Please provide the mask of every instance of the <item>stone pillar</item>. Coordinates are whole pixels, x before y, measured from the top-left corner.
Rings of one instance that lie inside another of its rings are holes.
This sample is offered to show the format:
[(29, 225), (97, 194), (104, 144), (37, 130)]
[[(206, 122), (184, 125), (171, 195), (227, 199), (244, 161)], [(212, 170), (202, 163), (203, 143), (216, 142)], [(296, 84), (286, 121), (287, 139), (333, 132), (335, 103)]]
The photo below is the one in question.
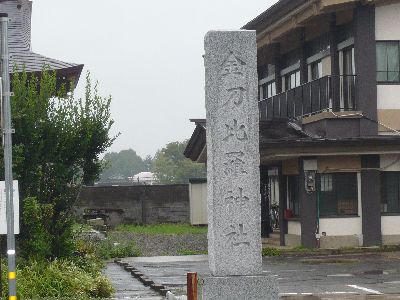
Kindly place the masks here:
[(203, 299), (279, 299), (274, 277), (262, 276), (260, 199), (259, 118), (257, 99), (258, 89), (256, 31), (210, 31), (205, 38), (206, 102), (207, 117), (208, 205), (208, 242), (209, 264), (212, 276), (204, 278)]

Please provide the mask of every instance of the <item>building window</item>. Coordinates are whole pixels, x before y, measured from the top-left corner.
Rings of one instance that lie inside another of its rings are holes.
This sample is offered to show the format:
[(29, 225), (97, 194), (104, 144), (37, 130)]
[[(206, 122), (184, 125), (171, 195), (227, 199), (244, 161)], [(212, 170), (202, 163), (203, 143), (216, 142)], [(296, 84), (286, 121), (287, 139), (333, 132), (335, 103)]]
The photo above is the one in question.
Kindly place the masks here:
[(315, 61), (317, 62), (313, 62), (310, 66), (311, 74), (311, 81), (314, 80), (316, 80), (322, 77), (322, 62), (320, 61)]
[(300, 70), (293, 72), (286, 75), (285, 78), (285, 89), (288, 90), (293, 89), (299, 86), (300, 86)]
[(332, 192), (333, 190), (333, 175), (331, 174), (321, 175), (321, 192)]
[(299, 196), (298, 198), (299, 191), (298, 176), (287, 176), (287, 180), (288, 200), (288, 207), (292, 212), (293, 216), (300, 216), (300, 211)]
[(280, 206), (279, 205), (279, 177), (277, 176), (269, 176), (268, 179), (268, 188), (269, 196), (270, 204), (269, 202), (270, 208), (271, 208)]
[(355, 54), (353, 45), (352, 47), (349, 47), (342, 50), (343, 61), (342, 62), (342, 75), (354, 75), (355, 73), (355, 60), (354, 56)]
[(399, 60), (400, 56), (399, 41), (387, 41), (383, 42), (377, 42), (377, 82), (400, 82), (400, 67)]
[(267, 99), (276, 95), (276, 85), (275, 81), (274, 81), (263, 84), (262, 87), (263, 99)]
[(319, 208), (320, 216), (330, 216), (353, 215), (358, 215), (358, 196), (357, 173), (334, 173), (330, 174), (321, 174), (318, 186)]
[(381, 211), (384, 213), (400, 213), (400, 172), (382, 172), (382, 200)]

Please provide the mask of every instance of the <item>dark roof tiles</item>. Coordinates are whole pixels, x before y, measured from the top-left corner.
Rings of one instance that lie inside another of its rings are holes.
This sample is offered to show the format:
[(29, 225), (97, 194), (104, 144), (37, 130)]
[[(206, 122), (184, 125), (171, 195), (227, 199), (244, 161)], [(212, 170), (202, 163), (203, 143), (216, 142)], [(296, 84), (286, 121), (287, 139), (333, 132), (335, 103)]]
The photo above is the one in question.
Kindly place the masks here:
[(10, 69), (12, 73), (17, 66), (17, 71), (21, 71), (23, 69), (29, 73), (37, 73), (42, 71), (44, 66), (48, 67), (51, 70), (57, 71), (58, 75), (74, 77), (76, 83), (83, 68), (83, 64), (78, 64), (65, 62), (38, 54), (31, 51), (31, 24), (32, 2), (28, 0), (0, 0), (0, 13), (7, 13), (11, 21), (9, 24), (9, 41), (10, 63)]

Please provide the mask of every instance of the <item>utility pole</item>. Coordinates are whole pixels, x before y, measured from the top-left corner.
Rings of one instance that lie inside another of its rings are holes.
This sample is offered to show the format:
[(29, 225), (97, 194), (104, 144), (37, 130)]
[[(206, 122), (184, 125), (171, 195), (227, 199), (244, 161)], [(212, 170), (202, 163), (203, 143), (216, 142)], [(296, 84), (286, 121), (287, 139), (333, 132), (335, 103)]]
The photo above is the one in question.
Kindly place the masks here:
[(2, 113), (3, 123), (4, 157), (5, 179), (6, 205), (7, 223), (7, 245), (8, 267), (9, 300), (17, 300), (16, 293), (16, 264), (15, 260), (16, 256), (15, 249), (14, 220), (13, 193), (12, 155), (12, 135), (13, 131), (11, 127), (10, 81), (9, 62), (8, 39), (8, 27), (9, 21), (8, 14), (0, 14), (1, 38), (0, 53), (1, 65), (3, 98)]

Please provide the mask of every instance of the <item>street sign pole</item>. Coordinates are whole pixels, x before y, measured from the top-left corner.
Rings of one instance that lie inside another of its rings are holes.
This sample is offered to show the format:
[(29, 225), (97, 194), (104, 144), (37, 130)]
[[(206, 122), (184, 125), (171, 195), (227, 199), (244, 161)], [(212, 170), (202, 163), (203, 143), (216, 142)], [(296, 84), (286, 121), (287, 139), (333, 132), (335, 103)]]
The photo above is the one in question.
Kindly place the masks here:
[(9, 19), (7, 14), (0, 14), (1, 36), (0, 56), (1, 60), (2, 86), (2, 102), (3, 100), (2, 111), (3, 124), (4, 154), (5, 181), (6, 201), (7, 227), (7, 245), (8, 267), (9, 300), (16, 300), (16, 277), (15, 246), (14, 223), (13, 190), (12, 159), (12, 133), (13, 131), (11, 125), (11, 109), (10, 98), (11, 94), (10, 89), (9, 54), (8, 47), (8, 29)]

